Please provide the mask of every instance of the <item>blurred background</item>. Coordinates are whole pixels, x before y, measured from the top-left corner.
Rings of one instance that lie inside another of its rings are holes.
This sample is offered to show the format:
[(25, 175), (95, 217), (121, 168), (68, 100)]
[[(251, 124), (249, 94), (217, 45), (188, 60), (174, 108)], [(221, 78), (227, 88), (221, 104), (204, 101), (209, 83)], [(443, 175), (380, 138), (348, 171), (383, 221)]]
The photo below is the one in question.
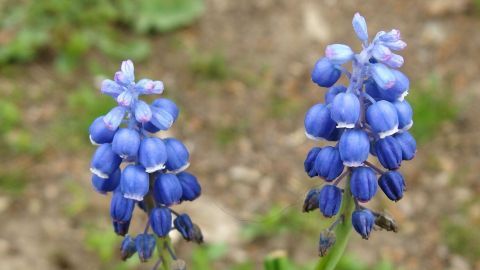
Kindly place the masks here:
[[(406, 60), (403, 70), (412, 79), (409, 99), (415, 112), (413, 132), (419, 142), (418, 157), (402, 166), (409, 191), (399, 203), (392, 203), (380, 192), (369, 206), (390, 213), (401, 227), (398, 235), (377, 230), (367, 242), (354, 234), (337, 270), (442, 269), (480, 269), (480, 181), (478, 176), (480, 161), (480, 76), (480, 2), (476, 0), (432, 0), (426, 1), (246, 0), (96, 0), (1, 0), (0, 5), (0, 244), (0, 269), (11, 270), (38, 269), (151, 269), (153, 262), (142, 266), (136, 258), (124, 263), (119, 258), (118, 246), (121, 239), (112, 232), (109, 214), (109, 197), (95, 193), (90, 184), (89, 160), (94, 150), (88, 139), (88, 127), (93, 119), (107, 112), (116, 103), (110, 98), (99, 94), (99, 81), (112, 77), (124, 58), (135, 61), (137, 76), (163, 80), (166, 86), (164, 96), (173, 99), (181, 109), (180, 117), (169, 134), (184, 140), (192, 153), (190, 171), (199, 176), (204, 193), (199, 200), (175, 208), (180, 211), (187, 211), (205, 232), (206, 244), (201, 247), (175, 240), (176, 251), (193, 270), (215, 269), (247, 270), (261, 269), (265, 257), (286, 254), (291, 269), (312, 269), (317, 256), (318, 234), (332, 221), (323, 219), (318, 212), (301, 214), (301, 205), (307, 189), (322, 183), (320, 179), (309, 179), (303, 171), (303, 160), (308, 150), (315, 144), (304, 137), (303, 118), (308, 107), (323, 100), (324, 91), (310, 81), (310, 71), (328, 43), (345, 43), (360, 49), (350, 23), (357, 10), (366, 17), (370, 35), (382, 30), (398, 28), (409, 47), (402, 53)], [(130, 231), (139, 230), (146, 217), (138, 214)]]

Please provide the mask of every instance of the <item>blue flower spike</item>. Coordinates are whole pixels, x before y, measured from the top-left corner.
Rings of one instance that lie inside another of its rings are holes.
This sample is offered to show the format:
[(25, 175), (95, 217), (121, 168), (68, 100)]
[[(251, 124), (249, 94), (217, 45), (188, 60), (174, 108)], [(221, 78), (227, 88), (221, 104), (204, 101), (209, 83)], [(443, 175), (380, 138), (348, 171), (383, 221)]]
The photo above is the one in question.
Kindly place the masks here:
[[(407, 76), (399, 70), (404, 64), (404, 59), (399, 52), (406, 47), (399, 30), (380, 31), (375, 35), (369, 36), (366, 20), (357, 12), (353, 17), (352, 24), (355, 35), (361, 43), (361, 51), (357, 52), (353, 51), (351, 46), (343, 44), (333, 44), (326, 46), (325, 53), (315, 64), (312, 71), (312, 81), (320, 87), (327, 88), (324, 94), (324, 103), (315, 102), (305, 115), (304, 122), (306, 137), (315, 141), (325, 140), (333, 143), (329, 145), (313, 145), (304, 160), (304, 169), (309, 178), (313, 179), (317, 176), (326, 182), (309, 190), (304, 200), (303, 211), (308, 212), (318, 209), (326, 217), (336, 217), (331, 226), (324, 231), (320, 251), (322, 257), (335, 243), (335, 227), (346, 220), (362, 238), (368, 239), (375, 225), (388, 231), (397, 231), (397, 226), (392, 219), (368, 209), (363, 204), (373, 200), (379, 188), (391, 200), (396, 202), (402, 198), (406, 189), (405, 181), (399, 170), (403, 161), (414, 159), (417, 149), (416, 141), (408, 131), (412, 127), (413, 109), (405, 99), (409, 91), (410, 82)], [(347, 84), (339, 83), (341, 75), (346, 76)], [(382, 165), (375, 165), (374, 158)]]
[[(118, 105), (94, 120), (88, 129), (90, 142), (97, 147), (90, 164), (91, 182), (95, 191), (102, 194), (112, 193), (110, 203), (110, 214), (114, 231), (117, 235), (124, 236), (120, 249), (121, 259), (125, 261), (137, 253), (142, 263), (150, 260), (155, 250), (163, 258), (168, 255), (174, 260), (178, 260), (171, 247), (162, 243), (168, 243), (173, 222), (173, 216), (180, 216), (170, 206), (186, 201), (195, 201), (201, 194), (201, 187), (197, 178), (192, 174), (183, 171), (190, 165), (190, 153), (180, 140), (173, 138), (162, 139), (155, 133), (168, 130), (178, 118), (180, 110), (173, 100), (165, 98), (157, 98), (151, 103), (141, 99), (146, 95), (158, 95), (164, 93), (165, 87), (162, 81), (145, 78), (135, 82), (135, 69), (131, 59), (122, 62), (119, 70), (115, 73), (114, 78), (104, 80), (101, 85), (101, 92), (113, 98)], [(135, 237), (128, 235), (135, 209), (140, 209), (139, 213), (147, 215), (145, 229)], [(200, 227), (189, 219), (190, 223), (183, 221), (181, 229), (188, 232), (188, 240), (197, 243), (204, 242)]]

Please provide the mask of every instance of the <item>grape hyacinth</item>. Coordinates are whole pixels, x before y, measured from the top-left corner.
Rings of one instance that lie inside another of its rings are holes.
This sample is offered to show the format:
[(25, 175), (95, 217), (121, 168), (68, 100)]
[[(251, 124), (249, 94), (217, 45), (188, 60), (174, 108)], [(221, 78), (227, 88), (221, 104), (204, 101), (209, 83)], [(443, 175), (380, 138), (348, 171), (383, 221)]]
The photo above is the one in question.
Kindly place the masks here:
[[(311, 75), (312, 81), (321, 87), (328, 88), (325, 94), (325, 103), (317, 103), (307, 111), (304, 122), (307, 138), (315, 140), (325, 140), (334, 143), (334, 146), (313, 147), (308, 153), (304, 163), (305, 170), (309, 177), (319, 177), (326, 181), (322, 188), (316, 187), (308, 192), (303, 208), (304, 213), (318, 209), (326, 217), (338, 216), (331, 226), (321, 234), (319, 252), (323, 257), (339, 236), (334, 234), (335, 227), (342, 223), (346, 226), (352, 226), (362, 238), (368, 239), (374, 227), (396, 232), (397, 227), (393, 219), (384, 214), (376, 212), (360, 205), (371, 200), (376, 194), (379, 186), (387, 198), (395, 202), (402, 198), (406, 189), (404, 178), (398, 170), (403, 160), (411, 160), (416, 154), (416, 141), (408, 131), (413, 126), (411, 105), (404, 99), (409, 90), (409, 78), (398, 69), (403, 65), (403, 57), (395, 53), (405, 48), (406, 44), (401, 38), (399, 30), (379, 31), (370, 42), (365, 20), (360, 14), (355, 13), (352, 24), (357, 37), (362, 43), (362, 50), (356, 54), (349, 46), (342, 44), (333, 44), (326, 47), (325, 56), (319, 59), (315, 65)], [(348, 86), (336, 84), (342, 75), (349, 80)], [(381, 167), (369, 161), (369, 157), (377, 159)], [(350, 72), (346, 66), (349, 62), (353, 66)], [(344, 181), (343, 189), (338, 186)]]
[[(122, 62), (120, 70), (115, 73), (114, 80), (104, 80), (101, 87), (101, 92), (114, 98), (118, 105), (105, 115), (101, 116), (94, 120), (89, 129), (90, 142), (98, 147), (91, 160), (92, 184), (95, 190), (103, 195), (112, 192), (110, 210), (114, 232), (125, 237), (120, 247), (122, 260), (126, 260), (137, 253), (142, 262), (148, 261), (152, 256), (156, 247), (160, 256), (154, 268), (171, 269), (171, 264), (178, 264), (177, 259), (170, 243), (169, 233), (175, 229), (188, 241), (203, 243), (203, 236), (199, 226), (192, 222), (187, 214), (175, 212), (171, 207), (184, 201), (193, 201), (201, 195), (201, 187), (196, 177), (185, 171), (189, 165), (189, 151), (180, 140), (173, 138), (160, 138), (155, 136), (157, 132), (168, 130), (177, 119), (180, 110), (174, 102), (165, 98), (156, 99), (150, 105), (138, 97), (142, 95), (162, 94), (164, 87), (163, 82), (145, 79), (135, 82), (133, 62), (128, 60)], [(128, 234), (130, 225), (135, 207), (146, 213), (146, 221), (145, 230), (134, 237)]]

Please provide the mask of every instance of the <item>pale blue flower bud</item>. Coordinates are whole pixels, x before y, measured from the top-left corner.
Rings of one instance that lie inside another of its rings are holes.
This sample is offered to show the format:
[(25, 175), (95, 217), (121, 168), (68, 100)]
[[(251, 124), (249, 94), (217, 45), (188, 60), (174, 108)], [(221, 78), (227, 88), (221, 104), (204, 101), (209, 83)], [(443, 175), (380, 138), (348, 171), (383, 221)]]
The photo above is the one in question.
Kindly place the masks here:
[(138, 122), (142, 123), (146, 123), (152, 120), (152, 112), (149, 105), (143, 101), (142, 100), (138, 100), (135, 104), (134, 115), (135, 113), (135, 118)]
[(331, 63), (340, 65), (345, 63), (353, 59), (354, 55), (354, 53), (350, 47), (344, 44), (332, 44), (327, 46), (325, 52), (325, 57), (329, 59)]
[(359, 39), (360, 40), (364, 42), (368, 40), (368, 33), (366, 21), (364, 17), (362, 16), (357, 12), (354, 16), (352, 22), (353, 27), (356, 34)]
[(394, 86), (396, 78), (395, 77), (394, 73), (388, 67), (383, 64), (379, 63), (375, 63), (377, 64), (372, 64), (370, 65), (373, 79), (374, 79), (378, 86), (383, 89), (388, 89)]
[(114, 108), (102, 118), (106, 126), (111, 130), (116, 130), (120, 125), (124, 117), (126, 111), (126, 107), (118, 106)]

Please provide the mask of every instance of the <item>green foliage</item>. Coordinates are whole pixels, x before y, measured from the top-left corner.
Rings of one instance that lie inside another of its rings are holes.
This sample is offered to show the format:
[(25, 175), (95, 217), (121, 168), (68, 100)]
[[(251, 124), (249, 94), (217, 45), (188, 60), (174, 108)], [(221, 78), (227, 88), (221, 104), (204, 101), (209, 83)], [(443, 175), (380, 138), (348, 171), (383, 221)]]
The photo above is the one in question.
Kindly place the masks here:
[(75, 149), (88, 143), (88, 129), (93, 120), (102, 115), (105, 115), (109, 110), (115, 106), (114, 101), (109, 96), (101, 95), (99, 91), (86, 86), (80, 86), (79, 88), (69, 94), (66, 98), (67, 108), (67, 112), (59, 117), (53, 125), (52, 132), (56, 136), (53, 139), (63, 138), (64, 142), (64, 146)]
[[(87, 249), (91, 251), (98, 256), (103, 265), (100, 269), (109, 270), (121, 270), (138, 269), (138, 267), (141, 263), (138, 257), (134, 255), (126, 261), (121, 261), (120, 258), (119, 248), (121, 243), (122, 238), (115, 234), (111, 228), (97, 228), (92, 226), (88, 226), (85, 231), (86, 231), (85, 241), (84, 244)], [(156, 254), (152, 255), (156, 257)]]
[(291, 116), (293, 114), (297, 114), (303, 107), (304, 109), (304, 104), (302, 104), (297, 100), (291, 97), (287, 97), (283, 96), (276, 92), (274, 92), (272, 97), (270, 100), (270, 115), (275, 118), (282, 118)]
[(11, 129), (19, 124), (21, 119), (21, 112), (18, 107), (15, 103), (8, 100), (0, 100), (0, 134), (2, 134), (11, 130)]
[(217, 53), (206, 54), (202, 54), (192, 53), (191, 59), (190, 68), (193, 74), (200, 76), (207, 79), (218, 80), (222, 80), (227, 78), (230, 73), (226, 60), (223, 54)]
[(480, 0), (474, 0), (473, 3), (477, 11), (480, 12)]
[(114, 248), (119, 246), (121, 238), (114, 233), (112, 229), (100, 229), (92, 227), (86, 229), (85, 244), (87, 248), (97, 254), (102, 262), (106, 263), (115, 259), (116, 251), (115, 253), (116, 248)]
[(141, 33), (154, 32), (166, 32), (171, 31), (183, 26), (189, 25), (201, 15), (205, 9), (203, 0), (144, 0), (132, 1), (124, 0), (126, 1), (121, 1), (123, 18), (127, 23), (133, 25), (136, 31)]
[(444, 242), (446, 243), (450, 250), (467, 258), (474, 262), (480, 257), (480, 247), (479, 242), (480, 236), (480, 232), (478, 229), (478, 224), (467, 222), (460, 222), (453, 220), (447, 220), (442, 227), (442, 231)]
[(41, 56), (54, 56), (57, 69), (62, 72), (69, 72), (90, 50), (97, 50), (110, 57), (121, 59), (127, 56), (138, 61), (147, 57), (150, 52), (149, 43), (139, 35), (121, 27), (123, 22), (141, 34), (150, 31), (170, 31), (191, 23), (202, 14), (204, 7), (203, 0), (141, 0), (137, 1), (123, 0), (84, 0), (80, 1), (48, 0), (38, 1), (34, 0), (18, 1), (8, 0), (0, 6), (0, 11), (3, 15), (0, 25), (3, 41), (0, 47), (0, 64), (31, 61)]
[(335, 270), (395, 270), (395, 269), (391, 261), (384, 259), (372, 266), (370, 266), (365, 263), (360, 259), (355, 256), (355, 255), (346, 253), (342, 258), (341, 258), (336, 267)]
[(1, 172), (0, 173), (0, 189), (2, 192), (6, 192), (10, 194), (10, 195), (17, 196), (21, 195), (25, 189), (27, 184), (25, 173), (23, 169), (17, 169), (15, 170), (5, 170)]
[(303, 270), (312, 269), (307, 267), (302, 267), (298, 265), (296, 265), (288, 258), (286, 254), (281, 251), (277, 251), (267, 256), (264, 261), (264, 270)]
[(227, 245), (223, 244), (213, 244), (209, 245), (206, 245), (195, 248), (192, 253), (191, 258), (191, 269), (205, 270), (212, 269), (213, 262), (220, 259), (226, 255), (228, 251)]
[(293, 233), (297, 235), (299, 231), (301, 231), (307, 234), (315, 234), (319, 233), (319, 229), (326, 227), (329, 221), (321, 218), (318, 213), (302, 213), (299, 208), (291, 207), (281, 207), (277, 206), (271, 208), (268, 212), (256, 217), (254, 222), (249, 223), (243, 230), (243, 236), (247, 239), (251, 240), (262, 237), (269, 237), (276, 236), (280, 234)]
[(453, 120), (456, 118), (458, 111), (458, 106), (454, 101), (451, 91), (442, 84), (437, 77), (432, 77), (427, 83), (425, 87), (412, 90), (408, 96), (408, 100), (414, 110), (414, 118), (413, 116), (414, 125), (412, 129), (412, 133), (419, 142), (424, 142), (432, 138), (438, 131), (438, 130), (445, 122)]
[(64, 205), (64, 210), (67, 216), (74, 217), (80, 214), (87, 209), (88, 205), (88, 199), (87, 194), (88, 190), (81, 186), (76, 182), (72, 180), (65, 181), (65, 184), (67, 189), (69, 201)]

